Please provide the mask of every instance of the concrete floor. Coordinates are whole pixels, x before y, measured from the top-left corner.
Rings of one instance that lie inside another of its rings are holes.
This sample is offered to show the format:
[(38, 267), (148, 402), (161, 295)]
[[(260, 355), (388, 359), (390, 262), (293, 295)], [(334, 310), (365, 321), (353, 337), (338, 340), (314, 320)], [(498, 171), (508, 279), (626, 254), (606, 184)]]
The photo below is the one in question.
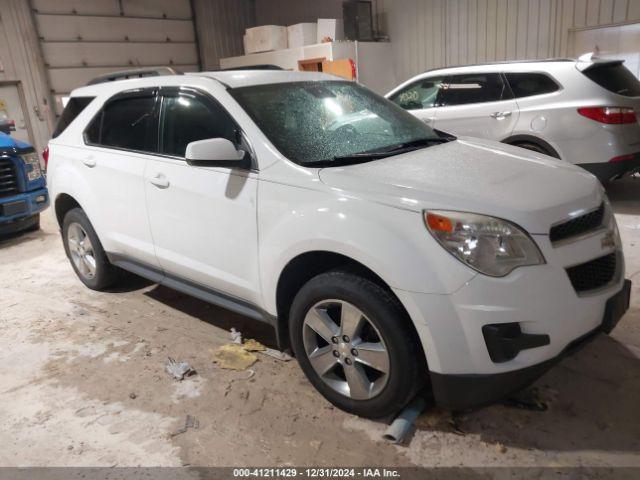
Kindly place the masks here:
[[(97, 293), (85, 288), (75, 276), (65, 256), (51, 211), (44, 216), (42, 231), (0, 241), (0, 428), (0, 466), (297, 465), (399, 466), (404, 465), (541, 465), (640, 466), (640, 247), (640, 180), (631, 179), (609, 186), (624, 243), (628, 277), (635, 279), (631, 309), (610, 337), (602, 336), (576, 355), (563, 361), (535, 384), (549, 407), (547, 412), (538, 412), (497, 405), (458, 416), (432, 408), (419, 419), (417, 428), (406, 446), (387, 445), (380, 438), (386, 425), (353, 417), (330, 406), (308, 383), (295, 362), (286, 363), (264, 356), (254, 365), (255, 375), (221, 369), (211, 362), (210, 350), (228, 342), (231, 326), (265, 343), (273, 342), (271, 331), (249, 320), (162, 287), (132, 279), (116, 293)], [(163, 371), (167, 355), (190, 363), (199, 373), (183, 382), (175, 382)], [(199, 420), (200, 428), (173, 436), (189, 413)]]

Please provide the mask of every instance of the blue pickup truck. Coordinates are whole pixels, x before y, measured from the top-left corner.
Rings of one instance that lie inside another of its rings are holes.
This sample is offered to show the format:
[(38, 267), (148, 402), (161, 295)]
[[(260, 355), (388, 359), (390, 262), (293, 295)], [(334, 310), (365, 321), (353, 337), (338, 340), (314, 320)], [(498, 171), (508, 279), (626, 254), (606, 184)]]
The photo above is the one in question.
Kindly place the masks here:
[(39, 157), (32, 146), (27, 143), (16, 140), (9, 135), (0, 131), (0, 236), (26, 230), (38, 230), (40, 223), (40, 213), (49, 206), (49, 198), (44, 174), (42, 170)]

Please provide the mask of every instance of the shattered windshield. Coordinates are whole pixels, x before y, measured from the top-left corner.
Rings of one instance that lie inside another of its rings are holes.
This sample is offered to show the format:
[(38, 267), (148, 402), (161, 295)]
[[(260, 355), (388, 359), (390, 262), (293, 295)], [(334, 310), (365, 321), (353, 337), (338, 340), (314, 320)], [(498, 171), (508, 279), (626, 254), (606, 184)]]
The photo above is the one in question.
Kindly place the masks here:
[(231, 93), (281, 153), (298, 164), (309, 166), (328, 166), (372, 160), (441, 142), (443, 138), (419, 120), (394, 104), (355, 83), (342, 81), (322, 81), (318, 82), (298, 82), (262, 85), (233, 89)]

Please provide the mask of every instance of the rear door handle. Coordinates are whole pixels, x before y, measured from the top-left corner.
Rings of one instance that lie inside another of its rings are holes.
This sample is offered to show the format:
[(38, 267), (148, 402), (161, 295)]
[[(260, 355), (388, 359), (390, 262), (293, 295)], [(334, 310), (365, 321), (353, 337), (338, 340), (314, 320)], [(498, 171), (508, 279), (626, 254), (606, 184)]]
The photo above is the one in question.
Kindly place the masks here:
[(86, 157), (85, 157), (81, 160), (84, 165), (90, 168), (92, 168), (96, 166), (96, 162), (93, 156), (88, 156)]
[(159, 188), (164, 189), (169, 187), (170, 183), (166, 176), (162, 173), (158, 173), (148, 181), (152, 184)]
[(503, 112), (494, 112), (490, 114), (491, 119), (492, 118), (499, 119), (511, 116), (513, 112), (509, 111), (505, 111)]

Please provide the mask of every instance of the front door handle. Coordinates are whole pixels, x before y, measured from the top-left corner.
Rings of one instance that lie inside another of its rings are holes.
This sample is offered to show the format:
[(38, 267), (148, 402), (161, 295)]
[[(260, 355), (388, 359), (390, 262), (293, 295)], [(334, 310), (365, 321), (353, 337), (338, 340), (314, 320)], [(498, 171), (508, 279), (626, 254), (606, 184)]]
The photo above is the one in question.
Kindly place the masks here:
[(152, 184), (159, 188), (164, 189), (169, 187), (170, 183), (166, 176), (162, 173), (158, 173), (148, 181)]
[(92, 168), (96, 166), (96, 162), (93, 156), (89, 156), (82, 158), (82, 160), (81, 160), (84, 165), (90, 168)]
[(494, 112), (490, 114), (490, 117), (496, 119), (500, 119), (508, 117), (512, 115), (512, 112), (510, 111), (506, 111), (502, 112)]

